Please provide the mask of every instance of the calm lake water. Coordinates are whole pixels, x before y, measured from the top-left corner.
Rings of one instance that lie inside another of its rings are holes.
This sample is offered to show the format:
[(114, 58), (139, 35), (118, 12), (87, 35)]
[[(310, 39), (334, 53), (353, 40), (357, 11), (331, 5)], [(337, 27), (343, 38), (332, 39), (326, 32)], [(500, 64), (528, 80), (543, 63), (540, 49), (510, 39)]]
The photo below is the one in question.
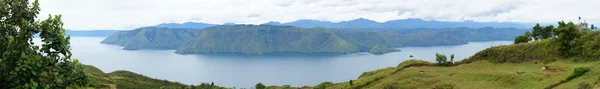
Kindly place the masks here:
[(202, 82), (213, 82), (217, 85), (228, 87), (252, 87), (257, 83), (261, 82), (266, 85), (284, 85), (286, 84), (294, 86), (313, 86), (324, 81), (339, 82), (347, 81), (351, 79), (355, 79), (364, 72), (389, 67), (393, 67), (405, 60), (410, 59), (409, 55), (413, 55), (415, 59), (423, 59), (429, 61), (434, 61), (435, 53), (451, 54), (455, 54), (455, 60), (461, 60), (470, 56), (479, 51), (494, 45), (503, 45), (512, 44), (512, 41), (471, 42), (464, 45), (440, 46), (418, 47), (399, 47), (403, 51), (379, 55), (375, 55), (368, 53), (358, 53), (343, 55), (320, 56), (284, 55), (220, 55), (198, 54), (176, 54), (174, 50), (122, 50), (122, 46), (102, 44), (100, 43), (105, 37), (72, 37), (71, 42), (73, 57), (78, 59), (82, 63), (95, 66), (107, 73), (117, 70), (127, 70), (154, 78), (163, 79), (196, 85)]

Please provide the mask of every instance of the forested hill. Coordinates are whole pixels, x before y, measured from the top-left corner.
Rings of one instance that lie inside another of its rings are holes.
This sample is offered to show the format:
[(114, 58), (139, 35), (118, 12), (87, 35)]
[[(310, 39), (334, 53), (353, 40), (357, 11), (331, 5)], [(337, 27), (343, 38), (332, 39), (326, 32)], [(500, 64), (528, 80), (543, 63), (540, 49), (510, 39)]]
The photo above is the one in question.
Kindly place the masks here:
[(358, 52), (358, 48), (354, 45), (346, 41), (331, 31), (323, 28), (313, 28), (307, 29), (289, 26), (252, 25), (237, 25), (233, 26), (221, 26), (206, 28), (197, 36), (181, 45), (181, 46), (177, 51), (177, 53), (237, 53), (254, 54), (277, 53), (349, 53)]
[(123, 49), (131, 50), (142, 49), (174, 49), (184, 42), (196, 35), (196, 33), (200, 31), (200, 29), (176, 29), (168, 28), (148, 27), (143, 27), (145, 28), (140, 28), (128, 31), (121, 31), (114, 34), (104, 39), (101, 43), (110, 44), (116, 44), (124, 47)]
[(373, 52), (390, 52), (394, 50), (384, 50), (380, 48), (390, 48), (406, 46), (424, 46), (465, 44), (472, 41), (512, 40), (516, 36), (526, 31), (525, 30), (512, 28), (467, 28), (425, 29), (427, 28), (411, 29), (395, 29), (349, 30), (339, 29), (331, 30), (324, 28), (303, 28), (291, 26), (251, 25), (223, 25), (219, 26), (206, 28), (201, 31), (198, 29), (183, 29), (165, 28), (149, 27), (115, 33), (111, 36), (105, 39), (102, 43), (111, 44), (118, 44), (129, 50), (142, 49), (178, 49), (177, 53), (243, 53), (252, 54), (275, 53), (342, 53), (365, 52), (371, 51), (374, 47), (378, 46), (379, 50), (373, 50)]

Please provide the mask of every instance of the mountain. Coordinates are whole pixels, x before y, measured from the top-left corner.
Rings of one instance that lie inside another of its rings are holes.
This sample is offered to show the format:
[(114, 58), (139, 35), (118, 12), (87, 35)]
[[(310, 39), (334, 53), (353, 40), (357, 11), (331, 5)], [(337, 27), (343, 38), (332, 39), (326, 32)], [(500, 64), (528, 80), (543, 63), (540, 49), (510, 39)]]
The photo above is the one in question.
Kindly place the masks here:
[(459, 27), (476, 28), (490, 27), (499, 28), (506, 28), (510, 27), (519, 28), (527, 28), (534, 24), (525, 23), (503, 22), (477, 22), (469, 21), (457, 22), (441, 21), (417, 19), (404, 19), (387, 21), (382, 23), (367, 19), (363, 18), (358, 18), (358, 19), (346, 21), (338, 22), (321, 21), (315, 20), (310, 20), (306, 19), (285, 23), (276, 24), (271, 22), (264, 24), (272, 25), (295, 26), (306, 28), (318, 27), (329, 28), (394, 28), (398, 29), (401, 28), (405, 29), (424, 28), (455, 28)]
[(337, 54), (344, 53), (351, 53), (358, 52), (358, 48), (352, 44), (344, 40), (331, 31), (323, 28), (309, 28), (309, 29), (290, 26), (253, 25), (236, 25), (232, 26), (219, 26), (206, 28), (198, 35), (181, 45), (176, 52), (184, 54), (193, 53), (233, 53), (256, 54), (287, 53), (301, 53), (305, 54), (320, 53), (333, 53)]
[(66, 30), (65, 34), (67, 34), (74, 37), (107, 37), (113, 34), (114, 33), (121, 31), (123, 30)]
[[(534, 25), (530, 23), (503, 22), (484, 22), (464, 21), (460, 22), (442, 21), (431, 20), (415, 19), (404, 19), (392, 20), (384, 22), (378, 22), (371, 20), (363, 18), (360, 18), (352, 20), (338, 22), (324, 21), (308, 19), (302, 19), (292, 22), (282, 23), (274, 21), (270, 21), (266, 23), (260, 24), (263, 25), (290, 26), (294, 26), (298, 27), (307, 28), (319, 27), (332, 29), (343, 28), (353, 29), (376, 28), (399, 29), (431, 28), (456, 28), (460, 27), (473, 28), (481, 28), (485, 27), (502, 28), (507, 28), (511, 27), (518, 28), (528, 28)], [(189, 28), (200, 29), (219, 25), (220, 24), (210, 24), (199, 22), (188, 22), (184, 23), (168, 23), (160, 24), (153, 27), (179, 28)], [(236, 23), (225, 23), (220, 25), (236, 25)]]
[(143, 27), (145, 28), (140, 28), (128, 31), (121, 31), (114, 34), (104, 39), (101, 43), (110, 44), (114, 44), (124, 46), (123, 50), (124, 49), (128, 50), (147, 49), (174, 49), (190, 38), (196, 35), (196, 33), (200, 31), (200, 29), (191, 29), (169, 28), (147, 27)]
[(217, 24), (211, 24), (199, 22), (186, 22), (184, 23), (165, 23), (154, 26), (152, 27), (156, 27), (173, 28), (185, 28), (200, 29), (208, 27), (217, 26)]
[[(102, 43), (120, 45), (129, 50), (144, 49), (178, 49), (177, 53), (181, 53), (185, 54), (192, 53), (238, 53), (249, 54), (294, 53), (332, 53), (336, 54), (343, 53), (366, 52), (382, 53), (393, 52), (393, 47), (414, 46), (456, 45), (474, 41), (510, 40), (526, 31), (521, 29), (511, 28), (493, 28), (489, 27), (483, 28), (451, 28), (437, 29), (429, 28), (407, 29), (385, 29), (363, 30), (337, 29), (331, 30), (323, 28), (303, 28), (291, 26), (251, 25), (222, 25), (206, 28), (202, 31), (199, 29), (188, 29), (166, 28), (148, 27), (127, 31), (118, 32), (102, 41)], [(354, 21), (347, 23), (361, 22), (363, 21)], [(375, 46), (380, 46), (374, 50)]]

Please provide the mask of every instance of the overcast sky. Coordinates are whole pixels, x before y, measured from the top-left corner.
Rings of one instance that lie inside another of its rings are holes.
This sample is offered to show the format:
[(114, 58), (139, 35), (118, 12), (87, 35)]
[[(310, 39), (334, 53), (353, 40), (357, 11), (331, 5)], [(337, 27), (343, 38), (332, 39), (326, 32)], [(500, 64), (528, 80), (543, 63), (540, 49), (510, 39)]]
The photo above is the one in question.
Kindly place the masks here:
[(90, 30), (91, 29), (130, 29), (164, 23), (181, 23), (190, 21), (212, 23), (216, 24), (229, 23), (258, 24), (264, 23), (270, 21), (289, 22), (301, 19), (312, 19), (336, 22), (356, 19), (361, 17), (379, 22), (383, 22), (391, 20), (411, 18), (419, 18), (431, 20), (454, 21), (461, 21), (470, 20), (484, 22), (494, 21), (503, 22), (534, 22), (553, 23), (559, 20), (576, 21), (578, 16), (592, 23), (600, 23), (600, 0), (40, 0), (41, 9), (40, 18), (47, 18), (49, 14), (62, 14), (66, 29)]

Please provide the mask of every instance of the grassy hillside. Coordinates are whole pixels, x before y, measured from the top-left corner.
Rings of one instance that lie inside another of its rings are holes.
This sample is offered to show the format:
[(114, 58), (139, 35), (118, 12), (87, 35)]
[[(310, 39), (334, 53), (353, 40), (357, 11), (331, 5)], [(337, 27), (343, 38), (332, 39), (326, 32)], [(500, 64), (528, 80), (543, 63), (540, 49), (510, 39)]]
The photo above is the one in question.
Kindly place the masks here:
[(455, 88), (462, 89), (516, 89), (538, 89), (545, 88), (568, 89), (578, 88), (583, 89), (600, 88), (600, 67), (600, 63), (595, 54), (600, 51), (600, 45), (596, 42), (600, 42), (600, 31), (590, 31), (586, 32), (581, 32), (581, 37), (576, 39), (573, 43), (585, 43), (573, 48), (578, 48), (579, 46), (588, 47), (586, 50), (597, 50), (588, 54), (584, 51), (576, 51), (578, 54), (571, 56), (562, 56), (555, 38), (541, 40), (528, 43), (517, 44), (506, 46), (500, 46), (486, 49), (469, 58), (450, 66), (437, 66), (436, 64), (418, 60), (411, 60), (403, 62), (396, 67), (391, 67), (363, 73), (358, 79), (339, 83), (334, 83), (322, 88), (333, 89), (432, 89), (430, 88), (441, 89)]
[(358, 48), (354, 45), (344, 40), (329, 30), (322, 28), (316, 28), (306, 29), (297, 27), (287, 26), (252, 25), (237, 25), (233, 26), (220, 26), (205, 28), (199, 35), (183, 44), (177, 51), (177, 53), (234, 53), (257, 54), (280, 53), (349, 53), (358, 52)]
[(192, 87), (199, 89), (226, 89), (226, 88), (213, 85), (209, 85), (208, 83), (204, 83), (197, 86), (188, 85), (177, 82), (172, 82), (172, 81), (150, 78), (146, 76), (139, 74), (127, 71), (122, 70), (118, 70), (110, 73), (105, 73), (97, 68), (93, 66), (86, 65), (87, 73), (89, 77), (90, 81), (90, 85), (87, 87), (82, 87), (80, 88), (113, 89), (192, 89)]
[(101, 43), (110, 44), (116, 44), (124, 47), (123, 49), (129, 50), (146, 49), (174, 49), (178, 47), (185, 41), (193, 37), (200, 29), (180, 29), (166, 28), (148, 27), (144, 27), (129, 31), (124, 31), (118, 32), (104, 39)]

